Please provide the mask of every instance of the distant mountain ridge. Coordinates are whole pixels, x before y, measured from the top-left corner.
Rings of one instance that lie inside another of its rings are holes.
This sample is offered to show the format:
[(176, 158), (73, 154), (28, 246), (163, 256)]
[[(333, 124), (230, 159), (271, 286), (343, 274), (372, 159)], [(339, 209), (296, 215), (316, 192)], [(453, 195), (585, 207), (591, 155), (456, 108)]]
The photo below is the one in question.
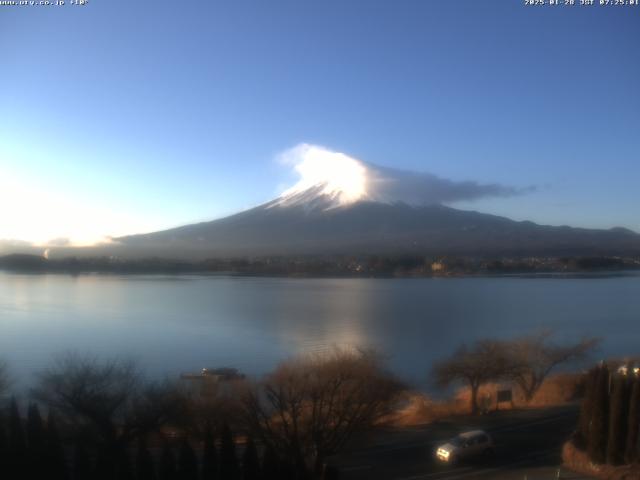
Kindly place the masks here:
[(640, 235), (624, 228), (605, 230), (540, 225), (526, 221), (520, 222), (497, 216), (471, 211), (464, 211), (441, 205), (418, 206), (400, 202), (383, 202), (357, 199), (349, 202), (336, 201), (341, 192), (329, 191), (321, 184), (304, 190), (291, 192), (263, 205), (220, 219), (151, 233), (114, 238), (121, 247), (139, 251), (174, 252), (176, 256), (255, 256), (278, 255), (402, 254), (485, 256), (489, 257), (514, 256), (640, 255)]

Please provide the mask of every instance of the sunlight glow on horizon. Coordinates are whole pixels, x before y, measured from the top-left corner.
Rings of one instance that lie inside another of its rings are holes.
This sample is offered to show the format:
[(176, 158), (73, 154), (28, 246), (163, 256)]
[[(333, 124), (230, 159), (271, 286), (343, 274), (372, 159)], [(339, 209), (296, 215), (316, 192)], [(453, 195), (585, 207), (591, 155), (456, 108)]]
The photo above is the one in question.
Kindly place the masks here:
[(32, 179), (27, 180), (11, 172), (3, 169), (0, 173), (0, 202), (2, 218), (0, 225), (0, 240), (28, 242), (37, 247), (58, 246), (89, 246), (110, 241), (110, 237), (150, 230), (156, 228), (148, 222), (122, 212), (115, 211), (98, 204), (94, 198), (76, 198), (65, 193), (40, 184)]

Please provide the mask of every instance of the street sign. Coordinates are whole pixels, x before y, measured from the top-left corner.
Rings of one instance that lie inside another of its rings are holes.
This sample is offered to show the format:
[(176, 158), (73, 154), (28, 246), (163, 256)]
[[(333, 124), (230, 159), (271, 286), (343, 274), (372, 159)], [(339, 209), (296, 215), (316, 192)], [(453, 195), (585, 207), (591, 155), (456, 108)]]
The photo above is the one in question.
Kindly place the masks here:
[(511, 402), (512, 400), (512, 392), (509, 388), (509, 390), (498, 390), (497, 393), (497, 401), (498, 403), (505, 402)]

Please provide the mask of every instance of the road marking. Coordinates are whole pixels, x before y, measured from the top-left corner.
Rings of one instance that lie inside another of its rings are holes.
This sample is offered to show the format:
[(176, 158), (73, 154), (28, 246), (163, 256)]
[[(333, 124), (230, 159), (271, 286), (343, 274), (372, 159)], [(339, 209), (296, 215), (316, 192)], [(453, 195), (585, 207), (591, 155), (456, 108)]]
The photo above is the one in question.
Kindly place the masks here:
[(342, 468), (341, 471), (346, 472), (364, 470), (373, 468), (372, 465), (362, 465), (360, 466), (355, 466)]
[[(455, 480), (471, 476), (485, 475), (486, 474), (498, 471), (505, 470), (510, 467), (525, 463), (529, 460), (527, 459), (507, 465), (493, 468), (473, 471), (459, 474), (460, 475), (448, 476), (443, 476), (438, 480)], [(415, 480), (423, 478), (428, 478), (428, 474), (420, 477), (415, 477)]]
[(504, 471), (516, 466), (524, 464), (529, 462), (533, 456), (528, 456), (530, 457), (498, 467), (496, 467), (489, 469), (480, 470), (476, 472), (470, 472), (463, 474), (451, 477), (444, 477), (439, 480), (456, 480), (462, 478), (468, 477), (474, 475), (478, 476), (500, 471)]
[[(514, 462), (492, 468), (477, 470), (468, 472), (475, 467), (470, 467), (462, 469), (457, 469), (441, 472), (432, 472), (421, 475), (417, 475), (409, 477), (403, 477), (395, 480), (415, 480), (426, 479), (440, 475), (444, 475), (437, 480), (456, 480), (467, 477), (485, 475), (494, 472), (505, 470), (529, 462), (534, 458), (539, 457), (544, 457), (556, 451), (554, 450), (546, 450), (531, 453)], [(458, 475), (450, 476), (446, 476), (449, 473), (459, 473)]]
[(463, 467), (465, 468), (460, 468), (442, 471), (425, 474), (416, 475), (408, 477), (403, 477), (395, 480), (413, 480), (427, 478), (440, 475), (444, 475), (461, 472), (468, 471), (474, 467)]
[(368, 456), (373, 454), (384, 453), (422, 447), (435, 447), (437, 441), (429, 440), (431, 441), (426, 441), (410, 443), (392, 443), (384, 445), (379, 445), (360, 450), (349, 452), (349, 456)]

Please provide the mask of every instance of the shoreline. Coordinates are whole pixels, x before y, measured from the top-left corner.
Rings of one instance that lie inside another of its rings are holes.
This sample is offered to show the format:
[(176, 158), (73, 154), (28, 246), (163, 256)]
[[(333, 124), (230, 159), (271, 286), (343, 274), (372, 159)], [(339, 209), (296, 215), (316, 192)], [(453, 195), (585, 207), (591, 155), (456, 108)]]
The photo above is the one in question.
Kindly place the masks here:
[(294, 273), (231, 271), (213, 271), (193, 269), (116, 269), (80, 269), (46, 268), (39, 269), (27, 268), (14, 268), (0, 266), (0, 273), (29, 275), (108, 276), (164, 276), (233, 277), (292, 279), (396, 279), (400, 280), (413, 279), (476, 279), (493, 278), (518, 279), (592, 279), (627, 278), (640, 276), (640, 269), (576, 271), (550, 271), (507, 273), (478, 272), (443, 274), (405, 274), (401, 273), (383, 274), (365, 274), (343, 273), (320, 274), (314, 273)]

